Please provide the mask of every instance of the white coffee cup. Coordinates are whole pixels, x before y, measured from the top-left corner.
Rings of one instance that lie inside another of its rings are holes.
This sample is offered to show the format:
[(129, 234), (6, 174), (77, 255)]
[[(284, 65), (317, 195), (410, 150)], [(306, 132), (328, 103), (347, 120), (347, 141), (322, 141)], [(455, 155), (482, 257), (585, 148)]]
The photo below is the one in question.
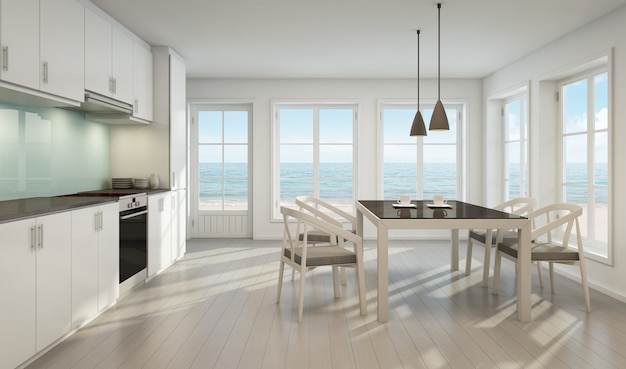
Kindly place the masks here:
[(434, 195), (433, 197), (433, 201), (434, 205), (440, 206), (441, 205), (447, 204), (447, 199), (442, 195)]
[(400, 195), (398, 200), (396, 201), (401, 205), (409, 205), (411, 202), (411, 196), (407, 194), (402, 194), (404, 195)]

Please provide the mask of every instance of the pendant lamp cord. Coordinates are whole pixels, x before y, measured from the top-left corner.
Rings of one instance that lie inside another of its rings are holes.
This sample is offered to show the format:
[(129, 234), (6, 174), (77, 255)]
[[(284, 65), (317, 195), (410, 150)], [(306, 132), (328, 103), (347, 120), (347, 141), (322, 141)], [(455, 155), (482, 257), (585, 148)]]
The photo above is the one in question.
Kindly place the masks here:
[(419, 41), (420, 35), (420, 31), (418, 28), (417, 33), (417, 110), (419, 113), (420, 98), (419, 100), (420, 94), (419, 84), (420, 68), (419, 64), (420, 56), (420, 39)]
[(437, 3), (438, 11), (438, 100), (440, 100), (440, 89), (441, 91), (440, 84), (440, 17), (441, 3)]

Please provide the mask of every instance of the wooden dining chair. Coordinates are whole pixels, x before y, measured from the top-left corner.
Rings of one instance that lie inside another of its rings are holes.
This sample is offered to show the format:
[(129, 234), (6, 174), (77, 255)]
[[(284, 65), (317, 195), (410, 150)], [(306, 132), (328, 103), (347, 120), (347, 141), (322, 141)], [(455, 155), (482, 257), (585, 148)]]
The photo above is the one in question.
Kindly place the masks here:
[[(297, 196), (296, 203), (300, 210), (326, 221), (346, 229), (353, 233), (356, 233), (356, 217), (353, 215), (325, 201), (313, 196)], [(319, 231), (308, 232), (308, 242), (315, 245), (320, 244), (329, 244), (331, 241), (329, 235)], [(345, 269), (341, 268), (342, 285), (347, 283)], [(303, 240), (303, 232), (298, 229), (299, 239)], [(292, 271), (292, 280), (294, 279), (295, 271)]]
[[(560, 203), (547, 206), (532, 212), (527, 216), (532, 220), (533, 228), (531, 232), (531, 261), (544, 261), (549, 263), (551, 290), (554, 294), (554, 263), (573, 265), (579, 266), (584, 298), (587, 312), (591, 311), (583, 245), (578, 218), (582, 215), (582, 209), (579, 205)], [(497, 244), (497, 251), (494, 264), (494, 280), (493, 293), (498, 294), (499, 288), (501, 261), (502, 257), (516, 261), (518, 253), (517, 240), (505, 240)], [(572, 233), (575, 225), (576, 239), (575, 245), (570, 244)]]
[[(482, 287), (488, 287), (488, 283), (490, 271), (491, 249), (496, 246), (496, 241), (497, 231), (492, 229), (484, 230), (469, 229), (468, 234), (467, 252), (466, 261), (465, 274), (469, 275), (471, 271), (473, 245), (476, 244), (484, 247), (483, 276)], [(528, 197), (519, 197), (508, 201), (493, 207), (496, 211), (497, 210), (517, 215), (524, 216), (531, 212), (536, 205), (536, 200)], [(505, 239), (513, 239), (517, 240), (517, 231), (508, 230), (501, 235)], [(538, 269), (540, 273), (540, 266), (538, 263)]]
[[(308, 271), (321, 266), (331, 266), (333, 271), (333, 280), (334, 294), (336, 298), (340, 297), (338, 267), (354, 267), (356, 271), (357, 283), (361, 314), (366, 315), (365, 283), (363, 265), (363, 243), (361, 237), (334, 224), (299, 210), (285, 207), (281, 207), (284, 225), (284, 232), (280, 260), (277, 300), (279, 304), (281, 293), (285, 263), (292, 268), (292, 270), (300, 272), (300, 282), (298, 304), (298, 322), (302, 322), (302, 317), (304, 297), (305, 277)], [(321, 246), (313, 246), (308, 242), (309, 232), (316, 234), (320, 231), (330, 235), (331, 243)], [(291, 230), (302, 226), (303, 235), (302, 239)], [(348, 243), (353, 244), (351, 249), (345, 248)]]

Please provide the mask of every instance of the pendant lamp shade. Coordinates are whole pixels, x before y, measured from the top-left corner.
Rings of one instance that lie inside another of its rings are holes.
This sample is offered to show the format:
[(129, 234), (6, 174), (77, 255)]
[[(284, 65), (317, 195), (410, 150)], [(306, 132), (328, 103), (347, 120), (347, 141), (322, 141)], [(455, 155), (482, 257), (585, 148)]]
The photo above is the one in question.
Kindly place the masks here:
[(411, 126), (410, 136), (426, 136), (427, 132), (423, 118), (419, 108), (419, 74), (420, 76), (419, 69), (419, 40), (420, 30), (417, 30), (417, 111)]
[(440, 83), (440, 58), (440, 17), (441, 3), (437, 3), (438, 11), (438, 100), (435, 106), (431, 119), (429, 127), (430, 130), (449, 130), (449, 125), (447, 116), (444, 108), (440, 98), (440, 90), (441, 92)]

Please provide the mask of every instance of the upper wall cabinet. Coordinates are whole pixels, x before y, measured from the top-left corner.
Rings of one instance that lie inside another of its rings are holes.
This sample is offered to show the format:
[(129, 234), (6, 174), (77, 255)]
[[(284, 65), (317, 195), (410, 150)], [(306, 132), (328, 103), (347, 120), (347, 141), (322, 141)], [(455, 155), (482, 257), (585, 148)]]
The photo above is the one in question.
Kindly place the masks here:
[(42, 91), (80, 101), (84, 98), (84, 6), (75, 0), (49, 0), (40, 2), (40, 47), (42, 70), (40, 89)]
[(152, 52), (135, 42), (133, 46), (133, 85), (134, 97), (133, 106), (134, 110), (133, 114), (134, 116), (151, 122), (153, 118), (153, 59)]
[(85, 8), (85, 90), (95, 92), (133, 105), (133, 40), (106, 20), (89, 9)]
[(84, 91), (84, 16), (82, 3), (75, 0), (50, 0), (46, 1), (30, 0), (0, 0), (0, 40), (2, 44), (2, 66), (0, 74), (2, 81), (76, 101), (83, 101)]
[(0, 71), (0, 77), (4, 81), (39, 90), (39, 0), (0, 0), (0, 41), (2, 45), (2, 67)]

